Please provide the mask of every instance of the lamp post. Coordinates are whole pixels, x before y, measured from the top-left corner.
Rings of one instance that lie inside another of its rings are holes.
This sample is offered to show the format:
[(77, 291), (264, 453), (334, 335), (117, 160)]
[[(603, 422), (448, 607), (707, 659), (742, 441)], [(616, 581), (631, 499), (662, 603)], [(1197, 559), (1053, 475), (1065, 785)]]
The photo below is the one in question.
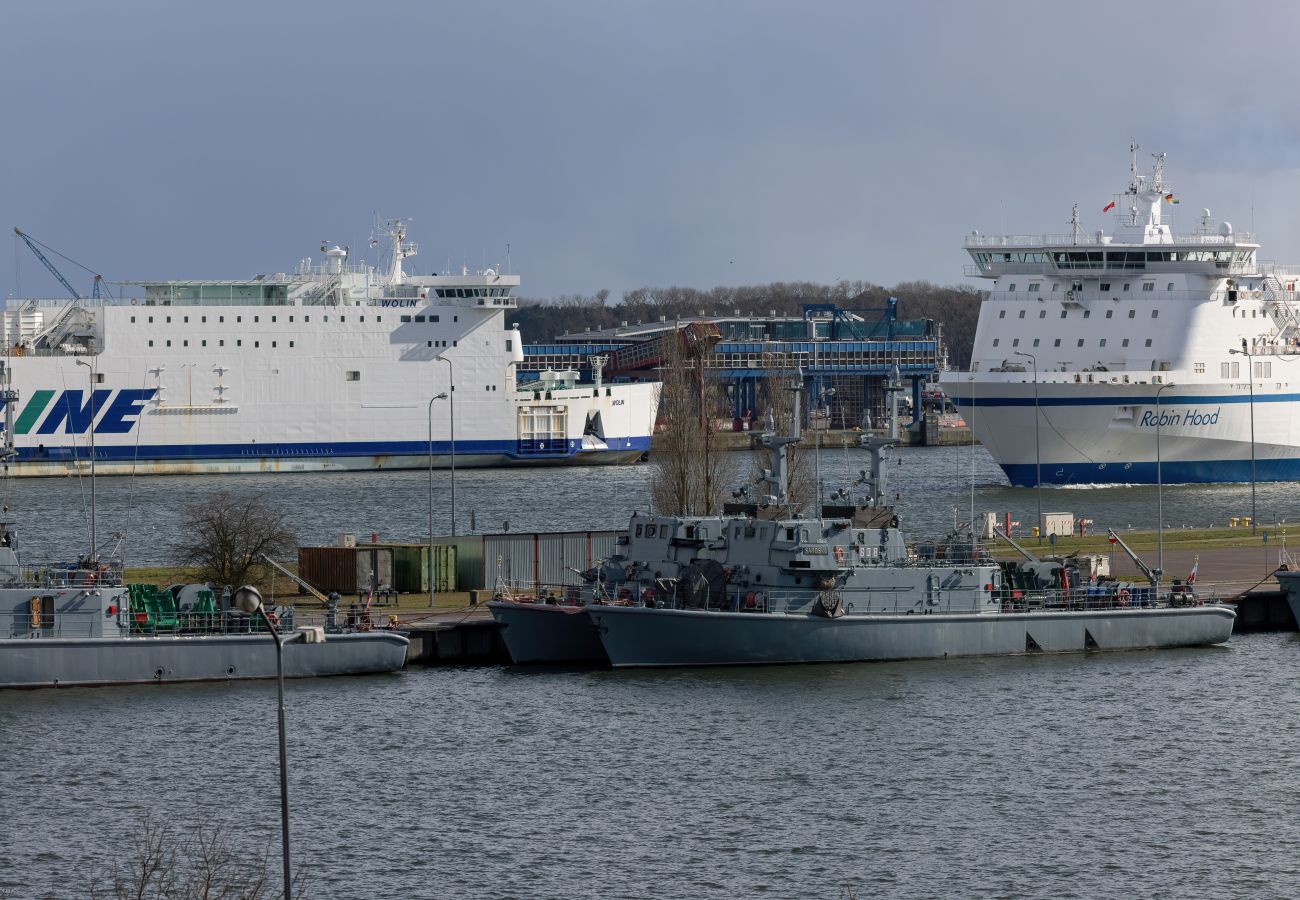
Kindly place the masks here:
[(284, 694), (283, 644), (306, 640), (306, 632), (298, 631), (287, 636), (282, 635), (267, 614), (259, 591), (251, 585), (246, 585), (235, 592), (232, 599), (237, 608), (249, 615), (258, 614), (274, 639), (276, 648), (278, 704), (279, 771), (280, 777), (283, 879), (284, 898), (292, 897), (292, 883), (290, 853), (286, 739)]
[(1041, 546), (1043, 540), (1043, 529), (1041, 469), (1040, 435), (1039, 420), (1039, 398), (1036, 359), (1034, 354), (1016, 350), (1014, 355), (1030, 358), (1033, 371), (1035, 425), (1036, 484), (1038, 523), (1038, 542)]
[(456, 526), (455, 455), (454, 393), (454, 368), (451, 360), (445, 356), (435, 357), (449, 366), (449, 387), (447, 392), (449, 405), (450, 460), (451, 514), (451, 533), (453, 537), (457, 535)]
[(434, 402), (441, 399), (447, 399), (449, 395), (445, 392), (441, 392), (431, 398), (428, 403), (428, 524), (429, 546), (428, 573), (429, 607), (433, 608), (435, 600), (434, 571), (434, 514), (433, 491), (434, 472), (433, 459), (433, 440), (432, 412)]
[(1256, 533), (1257, 526), (1256, 515), (1256, 462), (1255, 431), (1253, 401), (1253, 355), (1249, 350), (1247, 340), (1242, 337), (1240, 350), (1234, 349), (1229, 350), (1230, 354), (1239, 354), (1246, 357), (1249, 392), (1250, 450), (1251, 468), (1251, 529), (1252, 535)]
[(1162, 475), (1161, 440), (1161, 392), (1175, 385), (1171, 381), (1158, 387), (1155, 394), (1156, 400), (1156, 439), (1158, 530), (1157, 576), (1163, 576), (1163, 514), (1162, 491), (1163, 486)]
[(89, 405), (90, 411), (89, 434), (91, 481), (91, 513), (90, 517), (91, 537), (91, 546), (89, 560), (93, 567), (97, 557), (96, 502), (96, 461), (95, 438), (95, 394), (97, 378), (97, 373), (94, 364), (78, 357), (75, 364), (87, 367), (89, 382)]

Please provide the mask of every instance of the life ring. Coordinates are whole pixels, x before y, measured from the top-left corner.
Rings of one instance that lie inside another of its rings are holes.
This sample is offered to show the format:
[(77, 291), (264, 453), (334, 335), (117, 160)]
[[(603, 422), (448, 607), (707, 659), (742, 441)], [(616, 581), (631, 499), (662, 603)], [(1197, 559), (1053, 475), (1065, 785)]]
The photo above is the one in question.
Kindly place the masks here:
[(834, 546), (834, 554), (837, 564), (843, 564), (846, 556), (844, 548), (841, 546)]
[(273, 612), (268, 612), (266, 616), (271, 625), (278, 626), (279, 622), (278, 616)]
[(134, 298), (133, 297), (130, 301), (130, 305), (134, 306), (138, 304), (138, 300)]
[(1117, 604), (1121, 607), (1127, 607), (1130, 602), (1130, 592), (1126, 589), (1121, 589), (1118, 594)]
[(1259, 299), (1263, 296), (1262, 291), (1258, 290), (1255, 290), (1252, 295), (1255, 299)]

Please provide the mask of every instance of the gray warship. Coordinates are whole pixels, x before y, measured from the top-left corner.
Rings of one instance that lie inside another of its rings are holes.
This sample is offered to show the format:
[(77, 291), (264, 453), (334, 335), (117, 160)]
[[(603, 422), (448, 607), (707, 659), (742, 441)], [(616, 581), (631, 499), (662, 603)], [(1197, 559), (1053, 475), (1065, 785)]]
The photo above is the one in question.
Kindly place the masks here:
[[(12, 532), (6, 528), (4, 545), (0, 547), (0, 688), (34, 688), (263, 679), (276, 677), (276, 657), (273, 638), (254, 618), (223, 606), (206, 585), (189, 585), (161, 591), (122, 582), (120, 567), (93, 559), (70, 565), (21, 565), (12, 545)], [(409, 639), (391, 631), (324, 628), (322, 642), (285, 644), (285, 677), (303, 677), (391, 672), (404, 667)], [(281, 609), (280, 628), (287, 633), (294, 630), (292, 609)]]
[[(633, 515), (621, 554), (605, 563), (588, 595), (573, 599), (593, 624), (605, 657), (612, 666), (696, 666), (859, 661), (1160, 648), (1219, 644), (1229, 639), (1236, 612), (1229, 607), (1201, 602), (1186, 584), (1164, 590), (1154, 575), (1146, 585), (1124, 583), (1092, 584), (1068, 560), (994, 561), (970, 534), (953, 533), (943, 540), (907, 545), (895, 510), (887, 502), (883, 451), (897, 443), (897, 414), (891, 416), (889, 436), (864, 435), (862, 442), (871, 455), (870, 473), (862, 472), (863, 498), (856, 505), (823, 509), (816, 519), (790, 515), (787, 448), (799, 441), (799, 384), (795, 382), (791, 432), (779, 437), (770, 426), (761, 440), (771, 460), (760, 481), (768, 491), (757, 503), (733, 505), (716, 517)], [(539, 656), (548, 635), (538, 630), (529, 636)], [(516, 622), (507, 626), (520, 642), (526, 629)], [(565, 621), (576, 636), (578, 620), (572, 612)]]

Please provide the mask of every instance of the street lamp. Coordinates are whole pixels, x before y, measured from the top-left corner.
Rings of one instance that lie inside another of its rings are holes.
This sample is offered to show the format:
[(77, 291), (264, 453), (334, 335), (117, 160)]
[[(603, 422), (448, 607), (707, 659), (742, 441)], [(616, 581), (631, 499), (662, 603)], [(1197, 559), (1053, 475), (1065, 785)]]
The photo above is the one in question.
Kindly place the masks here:
[(455, 480), (455, 435), (454, 412), (454, 368), (451, 360), (445, 356), (435, 357), (449, 366), (449, 386), (448, 390), (449, 414), (450, 449), (450, 476), (451, 498), (451, 536), (456, 536), (456, 503)]
[(430, 398), (428, 405), (428, 521), (429, 547), (428, 571), (429, 589), (429, 608), (434, 607), (434, 538), (433, 467), (433, 442), (432, 411), (434, 402), (441, 399), (446, 399), (450, 396), (444, 391)]
[(1163, 515), (1162, 492), (1163, 485), (1162, 476), (1161, 441), (1161, 411), (1160, 398), (1163, 391), (1175, 385), (1171, 381), (1158, 387), (1155, 394), (1156, 400), (1156, 434), (1157, 478), (1158, 523), (1158, 534), (1157, 577), (1162, 576), (1164, 571), (1163, 564)]
[(290, 850), (284, 696), (283, 644), (307, 640), (308, 631), (298, 631), (283, 637), (267, 614), (259, 591), (251, 585), (246, 585), (235, 592), (232, 599), (236, 607), (248, 615), (258, 614), (274, 639), (276, 648), (278, 703), (279, 770), (280, 778), (283, 878), (285, 899), (292, 897), (292, 884)]
[(1242, 337), (1240, 350), (1230, 349), (1228, 353), (1244, 355), (1247, 360), (1247, 371), (1250, 396), (1249, 403), (1250, 438), (1251, 470), (1251, 527), (1252, 535), (1256, 533), (1257, 526), (1256, 517), (1256, 459), (1254, 413), (1253, 404), (1253, 355), (1248, 348), (1247, 340)]
[(89, 405), (90, 411), (89, 434), (91, 480), (91, 514), (90, 518), (91, 534), (91, 547), (89, 561), (93, 566), (96, 561), (97, 555), (96, 508), (96, 461), (95, 438), (95, 394), (97, 378), (97, 372), (94, 364), (78, 357), (75, 364), (87, 367), (89, 382)]
[(1041, 546), (1043, 539), (1043, 530), (1041, 466), (1039, 415), (1039, 398), (1036, 359), (1034, 354), (1016, 350), (1012, 354), (1030, 358), (1033, 369), (1035, 424), (1036, 483), (1038, 514), (1038, 542)]

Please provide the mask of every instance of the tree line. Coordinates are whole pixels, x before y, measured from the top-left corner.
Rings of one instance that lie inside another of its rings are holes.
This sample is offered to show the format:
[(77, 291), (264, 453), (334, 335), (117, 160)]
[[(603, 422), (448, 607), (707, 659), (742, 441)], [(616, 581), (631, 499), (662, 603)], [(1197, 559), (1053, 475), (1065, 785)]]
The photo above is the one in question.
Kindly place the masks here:
[(968, 369), (982, 292), (970, 286), (940, 286), (926, 281), (904, 282), (889, 288), (862, 281), (842, 281), (832, 285), (803, 282), (779, 282), (756, 286), (718, 287), (708, 290), (679, 287), (657, 288), (644, 287), (624, 292), (620, 300), (612, 301), (609, 290), (600, 290), (591, 295), (568, 294), (548, 299), (522, 298), (508, 321), (518, 323), (527, 343), (550, 343), (560, 335), (636, 323), (703, 315), (766, 315), (799, 316), (805, 303), (833, 303), (847, 310), (883, 310), (889, 297), (897, 297), (899, 319), (929, 318), (942, 326), (943, 343), (948, 349), (950, 366)]

